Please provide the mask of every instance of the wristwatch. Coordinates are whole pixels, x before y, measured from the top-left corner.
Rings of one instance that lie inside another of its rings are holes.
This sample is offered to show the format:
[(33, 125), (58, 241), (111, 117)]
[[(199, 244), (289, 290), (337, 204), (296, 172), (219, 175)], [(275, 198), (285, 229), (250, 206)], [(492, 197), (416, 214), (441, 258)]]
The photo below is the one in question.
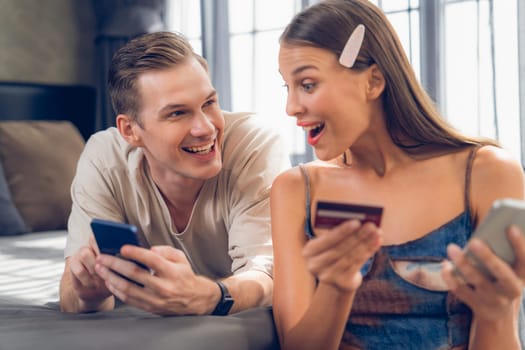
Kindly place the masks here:
[(222, 282), (218, 281), (216, 281), (216, 283), (219, 287), (221, 291), (221, 297), (217, 305), (213, 311), (211, 315), (214, 315), (223, 316), (228, 314), (234, 303), (234, 300), (230, 294), (227, 288)]

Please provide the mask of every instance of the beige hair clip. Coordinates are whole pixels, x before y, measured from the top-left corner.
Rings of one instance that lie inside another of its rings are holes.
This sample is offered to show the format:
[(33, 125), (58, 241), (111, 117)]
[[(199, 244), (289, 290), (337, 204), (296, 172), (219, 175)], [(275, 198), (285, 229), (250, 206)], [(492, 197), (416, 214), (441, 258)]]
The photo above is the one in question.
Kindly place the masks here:
[(347, 68), (351, 68), (354, 64), (357, 57), (363, 41), (365, 32), (365, 27), (363, 24), (359, 24), (354, 30), (351, 34), (347, 41), (339, 58), (339, 63)]

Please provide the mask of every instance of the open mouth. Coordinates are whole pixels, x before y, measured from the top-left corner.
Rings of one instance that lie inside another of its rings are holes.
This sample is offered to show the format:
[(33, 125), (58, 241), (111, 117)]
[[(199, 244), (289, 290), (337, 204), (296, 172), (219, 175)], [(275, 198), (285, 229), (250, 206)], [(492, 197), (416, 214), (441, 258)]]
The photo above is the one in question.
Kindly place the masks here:
[(213, 151), (215, 147), (215, 140), (208, 144), (200, 146), (186, 147), (182, 147), (183, 150), (189, 153), (202, 155), (207, 154)]
[(325, 124), (323, 123), (319, 123), (319, 124), (302, 127), (308, 133), (308, 137), (312, 139), (319, 135), (324, 128)]

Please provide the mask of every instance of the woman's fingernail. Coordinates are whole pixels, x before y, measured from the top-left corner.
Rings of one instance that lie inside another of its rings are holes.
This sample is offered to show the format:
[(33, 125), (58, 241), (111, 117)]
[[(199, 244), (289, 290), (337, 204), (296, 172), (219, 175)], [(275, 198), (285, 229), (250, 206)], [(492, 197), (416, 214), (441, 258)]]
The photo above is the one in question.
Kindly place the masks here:
[(469, 247), (471, 248), (478, 249), (481, 247), (481, 241), (478, 239), (477, 238), (473, 238), (469, 243)]
[(517, 226), (513, 225), (512, 224), (509, 228), (509, 235), (514, 238), (517, 238), (521, 233)]
[(447, 253), (450, 258), (453, 259), (459, 256), (459, 255), (461, 251), (459, 247), (457, 245), (453, 244), (449, 244), (447, 247)]
[(361, 225), (360, 221), (356, 220), (350, 220), (349, 223), (349, 228), (355, 229), (356, 228), (360, 226)]

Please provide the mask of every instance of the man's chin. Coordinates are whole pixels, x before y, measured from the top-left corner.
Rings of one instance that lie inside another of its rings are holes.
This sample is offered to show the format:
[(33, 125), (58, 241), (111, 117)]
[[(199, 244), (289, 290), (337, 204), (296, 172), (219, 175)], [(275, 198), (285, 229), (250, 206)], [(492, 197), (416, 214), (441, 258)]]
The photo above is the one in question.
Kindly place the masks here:
[(218, 161), (215, 161), (213, 165), (208, 166), (206, 170), (202, 173), (201, 179), (205, 180), (210, 179), (218, 175), (220, 172), (222, 168), (222, 163), (219, 159)]

